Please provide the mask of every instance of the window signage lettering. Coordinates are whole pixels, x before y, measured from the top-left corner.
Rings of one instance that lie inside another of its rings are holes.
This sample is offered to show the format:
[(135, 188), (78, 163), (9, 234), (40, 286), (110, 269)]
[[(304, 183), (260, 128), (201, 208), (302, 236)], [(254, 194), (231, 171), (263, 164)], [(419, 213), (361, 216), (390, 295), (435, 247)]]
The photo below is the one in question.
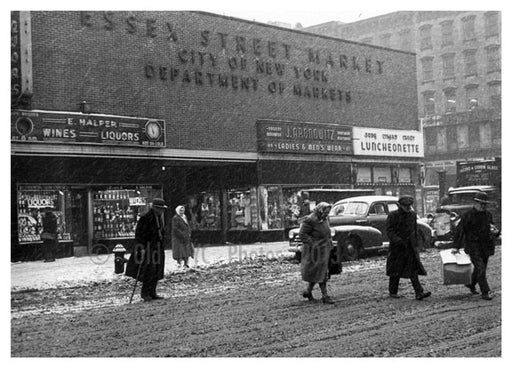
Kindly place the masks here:
[(332, 124), (301, 123), (295, 122), (263, 120), (258, 120), (257, 125), (258, 149), (261, 152), (296, 153), (310, 153), (338, 155), (348, 155), (352, 154), (352, 149), (351, 128)]
[(21, 60), (20, 32), (20, 15), (19, 11), (12, 11), (11, 14), (11, 98), (13, 102), (20, 97), (22, 89)]
[(424, 157), (423, 135), (420, 131), (400, 130), (392, 130), (355, 127), (353, 127), (353, 141), (354, 155), (379, 156), (408, 157)]
[[(338, 51), (333, 49), (315, 49), (308, 47), (302, 49), (277, 39), (266, 39), (257, 35), (248, 36), (211, 29), (180, 29), (171, 19), (153, 18), (148, 13), (126, 12), (86, 12), (80, 12), (79, 20), (82, 27), (92, 30), (111, 33), (117, 32), (128, 37), (136, 36), (151, 39), (162, 39), (169, 42), (173, 47), (163, 60), (159, 54), (154, 59), (148, 58), (141, 72), (151, 83), (170, 84), (180, 88), (195, 86), (235, 91), (241, 93), (250, 93), (264, 91), (272, 96), (282, 96), (289, 95), (295, 98), (324, 101), (338, 107), (357, 102), (356, 95), (344, 86), (338, 84), (337, 77), (368, 78), (377, 78), (387, 72), (386, 63), (363, 50), (346, 52), (342, 48)], [(183, 41), (191, 35), (196, 35), (193, 42)]]
[(165, 147), (165, 124), (164, 120), (137, 118), (95, 114), (62, 113), (56, 112), (13, 110), (11, 114), (11, 141), (22, 142), (43, 142), (74, 144), (90, 144), (135, 146), (159, 148)]

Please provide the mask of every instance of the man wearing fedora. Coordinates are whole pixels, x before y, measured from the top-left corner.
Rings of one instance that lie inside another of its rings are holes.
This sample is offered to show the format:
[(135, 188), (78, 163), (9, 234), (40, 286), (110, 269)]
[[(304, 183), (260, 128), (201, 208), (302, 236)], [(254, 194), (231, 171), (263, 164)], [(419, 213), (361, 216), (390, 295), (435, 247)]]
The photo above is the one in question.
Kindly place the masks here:
[(156, 293), (156, 288), (158, 280), (162, 279), (164, 274), (164, 237), (165, 229), (164, 212), (167, 207), (163, 199), (158, 198), (154, 198), (151, 209), (138, 220), (135, 233), (136, 245), (128, 261), (126, 271), (126, 275), (137, 279), (138, 274), (138, 280), (142, 282), (141, 297), (146, 302), (164, 298)]
[(400, 278), (409, 278), (415, 291), (415, 298), (420, 301), (430, 296), (432, 292), (425, 292), (419, 280), (419, 275), (426, 275), (426, 271), (422, 265), (417, 247), (417, 242), (418, 234), (416, 214), (411, 207), (414, 202), (413, 196), (404, 195), (399, 198), (399, 208), (389, 213), (387, 220), (386, 227), (387, 234), (390, 241), (389, 250), (386, 266), (386, 275), (389, 276), (389, 294), (391, 298), (402, 298), (398, 293)]
[(465, 252), (469, 255), (474, 267), (471, 284), (466, 285), (472, 294), (478, 294), (475, 284), (479, 284), (482, 300), (492, 300), (492, 296), (489, 295), (490, 290), (486, 276), (486, 271), (489, 257), (494, 254), (495, 250), (494, 234), (492, 234), (491, 227), (493, 223), (492, 214), (487, 210), (488, 198), (485, 192), (480, 192), (475, 195), (473, 208), (464, 214), (463, 214), (455, 232), (454, 240), (455, 254), (460, 248), (464, 247)]

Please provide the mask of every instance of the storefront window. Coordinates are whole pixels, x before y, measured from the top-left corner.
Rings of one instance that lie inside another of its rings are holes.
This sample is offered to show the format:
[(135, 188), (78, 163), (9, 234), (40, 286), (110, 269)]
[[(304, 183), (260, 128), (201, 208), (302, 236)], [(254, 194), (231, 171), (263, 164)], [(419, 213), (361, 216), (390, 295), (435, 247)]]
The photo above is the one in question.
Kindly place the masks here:
[(192, 230), (221, 230), (221, 209), (219, 193), (213, 192), (203, 192), (196, 196), (190, 196), (186, 208), (186, 214)]
[(392, 182), (391, 177), (391, 171), (389, 167), (375, 167), (373, 170), (374, 181), (380, 183), (390, 183)]
[(69, 205), (69, 192), (65, 187), (45, 186), (20, 186), (18, 189), (18, 239), (19, 243), (24, 243), (41, 241), (40, 235), (43, 230), (43, 218), (47, 210), (51, 211), (56, 215), (58, 227), (57, 231), (59, 240), (70, 240), (70, 219), (71, 213)]
[(257, 194), (255, 188), (245, 190), (238, 190), (228, 191), (228, 230), (258, 230)]
[(100, 239), (121, 238), (133, 238), (135, 235), (135, 229), (139, 218), (149, 210), (152, 199), (156, 197), (161, 197), (162, 190), (158, 188), (150, 186), (137, 186), (135, 187), (110, 187), (103, 189), (93, 191), (93, 233), (96, 240)]

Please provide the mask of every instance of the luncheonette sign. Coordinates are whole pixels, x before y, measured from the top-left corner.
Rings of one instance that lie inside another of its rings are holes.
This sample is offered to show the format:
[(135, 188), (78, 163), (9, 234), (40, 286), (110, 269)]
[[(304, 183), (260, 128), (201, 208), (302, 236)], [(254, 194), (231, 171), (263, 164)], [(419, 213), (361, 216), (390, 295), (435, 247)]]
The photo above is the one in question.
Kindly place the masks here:
[(259, 120), (257, 124), (258, 148), (259, 152), (300, 153), (310, 153), (340, 155), (348, 155), (352, 154), (351, 134), (351, 128), (328, 124), (306, 123), (282, 121)]
[(82, 114), (69, 112), (57, 112), (21, 110), (14, 110), (11, 114), (11, 142), (25, 142), (83, 144), (117, 145), (160, 148), (165, 147), (165, 121), (161, 120), (96, 114)]
[(354, 155), (379, 156), (406, 157), (424, 157), (424, 151), (423, 136), (421, 132), (408, 130), (394, 130), (370, 128), (353, 127), (353, 141)]

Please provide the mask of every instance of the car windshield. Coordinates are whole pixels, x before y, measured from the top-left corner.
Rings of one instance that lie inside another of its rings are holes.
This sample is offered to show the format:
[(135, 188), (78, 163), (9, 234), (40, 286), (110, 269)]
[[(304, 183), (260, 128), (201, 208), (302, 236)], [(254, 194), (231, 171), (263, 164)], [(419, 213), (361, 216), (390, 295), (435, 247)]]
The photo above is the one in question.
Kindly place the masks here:
[(330, 213), (331, 216), (350, 215), (366, 215), (369, 205), (364, 202), (347, 202), (334, 207), (333, 208)]
[[(448, 203), (444, 203), (447, 204), (473, 204), (474, 202), (474, 198), (476, 194), (476, 192), (461, 192), (459, 193), (453, 193), (449, 195)], [(494, 199), (494, 193), (491, 192), (487, 193), (489, 197), (489, 201)]]

